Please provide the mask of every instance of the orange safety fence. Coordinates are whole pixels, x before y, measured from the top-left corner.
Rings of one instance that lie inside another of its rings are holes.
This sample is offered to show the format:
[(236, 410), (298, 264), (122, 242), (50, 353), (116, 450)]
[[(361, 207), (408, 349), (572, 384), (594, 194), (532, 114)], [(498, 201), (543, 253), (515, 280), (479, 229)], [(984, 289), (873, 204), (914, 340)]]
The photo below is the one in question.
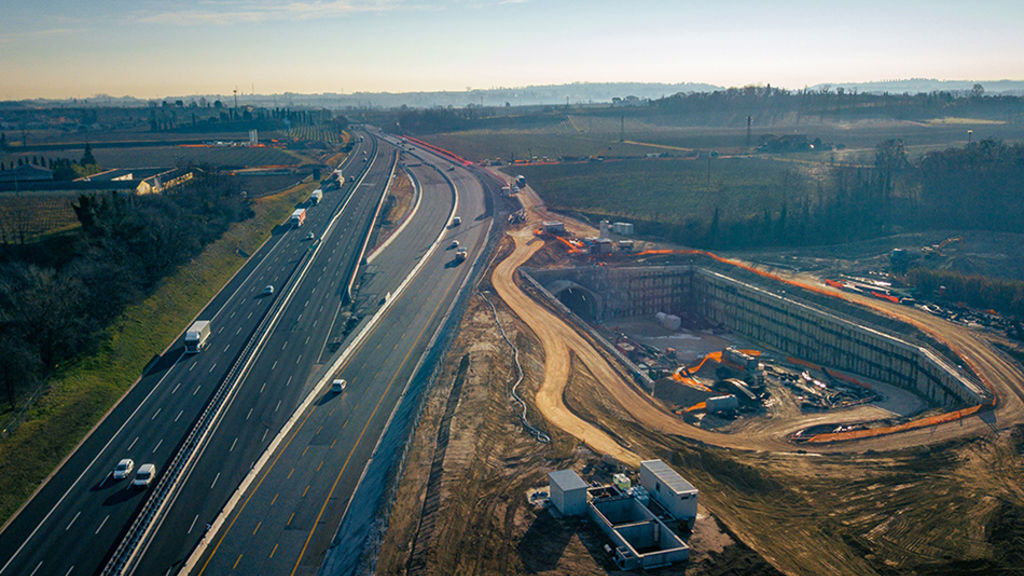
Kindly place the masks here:
[(800, 282), (785, 279), (771, 273), (761, 270), (738, 261), (725, 258), (704, 250), (692, 249), (684, 250), (660, 249), (658, 250), (649, 250), (638, 252), (636, 256), (655, 255), (668, 255), (672, 254), (689, 255), (701, 255), (706, 256), (718, 262), (730, 265), (769, 279), (777, 281), (823, 295), (835, 298), (843, 298), (834, 292), (822, 289), (818, 287)]
[(827, 443), (853, 440), (876, 437), (911, 430), (928, 427), (959, 420), (976, 413), (985, 406), (981, 404), (937, 415), (918, 419), (896, 425), (876, 428), (829, 433), (817, 434), (807, 439), (807, 443)]
[[(710, 252), (695, 249), (685, 250), (662, 249), (642, 251), (636, 254), (637, 256), (678, 254), (689, 255), (704, 255), (718, 262), (728, 264), (753, 273), (766, 278), (809, 291), (813, 293), (843, 300), (847, 300), (842, 294), (805, 283), (784, 279), (776, 275), (755, 268), (740, 262), (721, 257)], [(998, 403), (998, 396), (995, 392), (993, 387), (986, 377), (984, 371), (977, 368), (973, 358), (966, 357), (954, 343), (944, 341), (962, 360), (974, 370), (984, 387), (991, 393), (992, 399), (988, 405), (995, 407)], [(899, 318), (892, 313), (879, 310), (884, 314), (894, 318)]]
[(468, 166), (472, 165), (472, 162), (461, 157), (450, 151), (416, 138), (409, 136), (405, 136), (404, 138), (432, 151), (460, 163), (464, 166)]

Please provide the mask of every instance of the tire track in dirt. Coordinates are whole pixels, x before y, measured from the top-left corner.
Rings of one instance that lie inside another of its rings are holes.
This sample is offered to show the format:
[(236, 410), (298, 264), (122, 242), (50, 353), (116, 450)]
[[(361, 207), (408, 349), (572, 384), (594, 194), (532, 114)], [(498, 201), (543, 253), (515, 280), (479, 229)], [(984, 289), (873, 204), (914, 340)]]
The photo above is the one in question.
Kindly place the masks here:
[[(634, 420), (660, 432), (681, 436), (718, 446), (747, 450), (791, 451), (795, 447), (785, 438), (788, 434), (814, 422), (826, 419), (820, 415), (811, 415), (785, 422), (775, 422), (729, 434), (712, 432), (687, 424), (657, 405), (654, 400), (624, 380), (603, 355), (564, 320), (521, 290), (515, 283), (515, 271), (545, 245), (544, 241), (534, 236), (533, 231), (544, 219), (561, 219), (546, 210), (534, 192), (528, 188), (519, 193), (527, 214), (525, 227), (508, 232), (515, 244), (513, 252), (495, 267), (491, 279), (497, 293), (521, 320), (533, 330), (544, 351), (544, 377), (535, 397), (537, 408), (545, 419), (597, 451), (630, 463), (639, 461), (639, 456), (619, 444), (609, 435), (571, 412), (565, 404), (564, 395), (571, 367), (570, 352), (576, 355), (598, 382)], [(996, 409), (1000, 428), (1024, 420), (1024, 373), (967, 330), (915, 310), (887, 308), (876, 302), (855, 300), (880, 312), (912, 324), (946, 343), (1000, 396), (1000, 404)], [(984, 416), (994, 411), (986, 411), (976, 416), (952, 423), (887, 436), (814, 447), (817, 452), (863, 451), (869, 449), (889, 449), (943, 441), (951, 438), (991, 432), (995, 425)], [(593, 228), (562, 218), (568, 227), (578, 234), (593, 234)], [(830, 421), (847, 422), (856, 420), (860, 414), (833, 414)]]

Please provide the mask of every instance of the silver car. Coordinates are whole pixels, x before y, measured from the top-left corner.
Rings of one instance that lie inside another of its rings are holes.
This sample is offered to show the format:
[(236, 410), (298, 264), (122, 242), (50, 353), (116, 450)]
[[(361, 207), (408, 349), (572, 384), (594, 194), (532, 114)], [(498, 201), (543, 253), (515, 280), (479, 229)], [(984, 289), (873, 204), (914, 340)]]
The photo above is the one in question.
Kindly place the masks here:
[(112, 473), (113, 479), (120, 480), (128, 477), (134, 468), (134, 462), (130, 459), (126, 458), (119, 461)]
[(156, 470), (155, 465), (150, 463), (141, 465), (138, 470), (132, 483), (132, 486), (146, 487), (150, 485), (154, 479)]

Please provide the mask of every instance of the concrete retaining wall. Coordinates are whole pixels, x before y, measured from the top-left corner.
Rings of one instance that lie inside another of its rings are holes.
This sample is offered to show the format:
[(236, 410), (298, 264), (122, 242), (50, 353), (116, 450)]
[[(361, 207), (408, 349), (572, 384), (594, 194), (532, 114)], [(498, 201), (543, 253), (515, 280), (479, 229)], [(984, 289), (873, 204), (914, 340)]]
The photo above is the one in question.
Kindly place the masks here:
[(949, 406), (990, 402), (990, 395), (985, 388), (964, 376), (961, 371), (930, 349), (792, 297), (781, 290), (777, 292), (739, 280), (710, 269), (692, 266), (618, 268), (588, 267), (529, 271), (530, 275), (555, 295), (566, 287), (581, 287), (596, 295), (594, 315), (599, 322), (630, 316), (653, 316), (658, 312), (694, 314), (795, 357), (911, 389), (938, 405)]

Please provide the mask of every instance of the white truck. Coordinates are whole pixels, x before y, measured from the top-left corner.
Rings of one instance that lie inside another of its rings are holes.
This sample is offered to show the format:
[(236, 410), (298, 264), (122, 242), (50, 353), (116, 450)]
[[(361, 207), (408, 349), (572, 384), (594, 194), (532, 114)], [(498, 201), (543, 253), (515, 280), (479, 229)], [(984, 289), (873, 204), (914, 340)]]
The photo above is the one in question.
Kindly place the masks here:
[(304, 223), (306, 219), (306, 213), (305, 209), (299, 208), (294, 211), (291, 215), (289, 220), (296, 228), (301, 227)]
[(204, 348), (211, 333), (211, 321), (200, 320), (193, 323), (188, 329), (185, 334), (184, 341), (186, 353), (196, 353)]
[(323, 191), (318, 188), (313, 191), (311, 195), (310, 200), (311, 204), (315, 205), (319, 204), (323, 197)]

